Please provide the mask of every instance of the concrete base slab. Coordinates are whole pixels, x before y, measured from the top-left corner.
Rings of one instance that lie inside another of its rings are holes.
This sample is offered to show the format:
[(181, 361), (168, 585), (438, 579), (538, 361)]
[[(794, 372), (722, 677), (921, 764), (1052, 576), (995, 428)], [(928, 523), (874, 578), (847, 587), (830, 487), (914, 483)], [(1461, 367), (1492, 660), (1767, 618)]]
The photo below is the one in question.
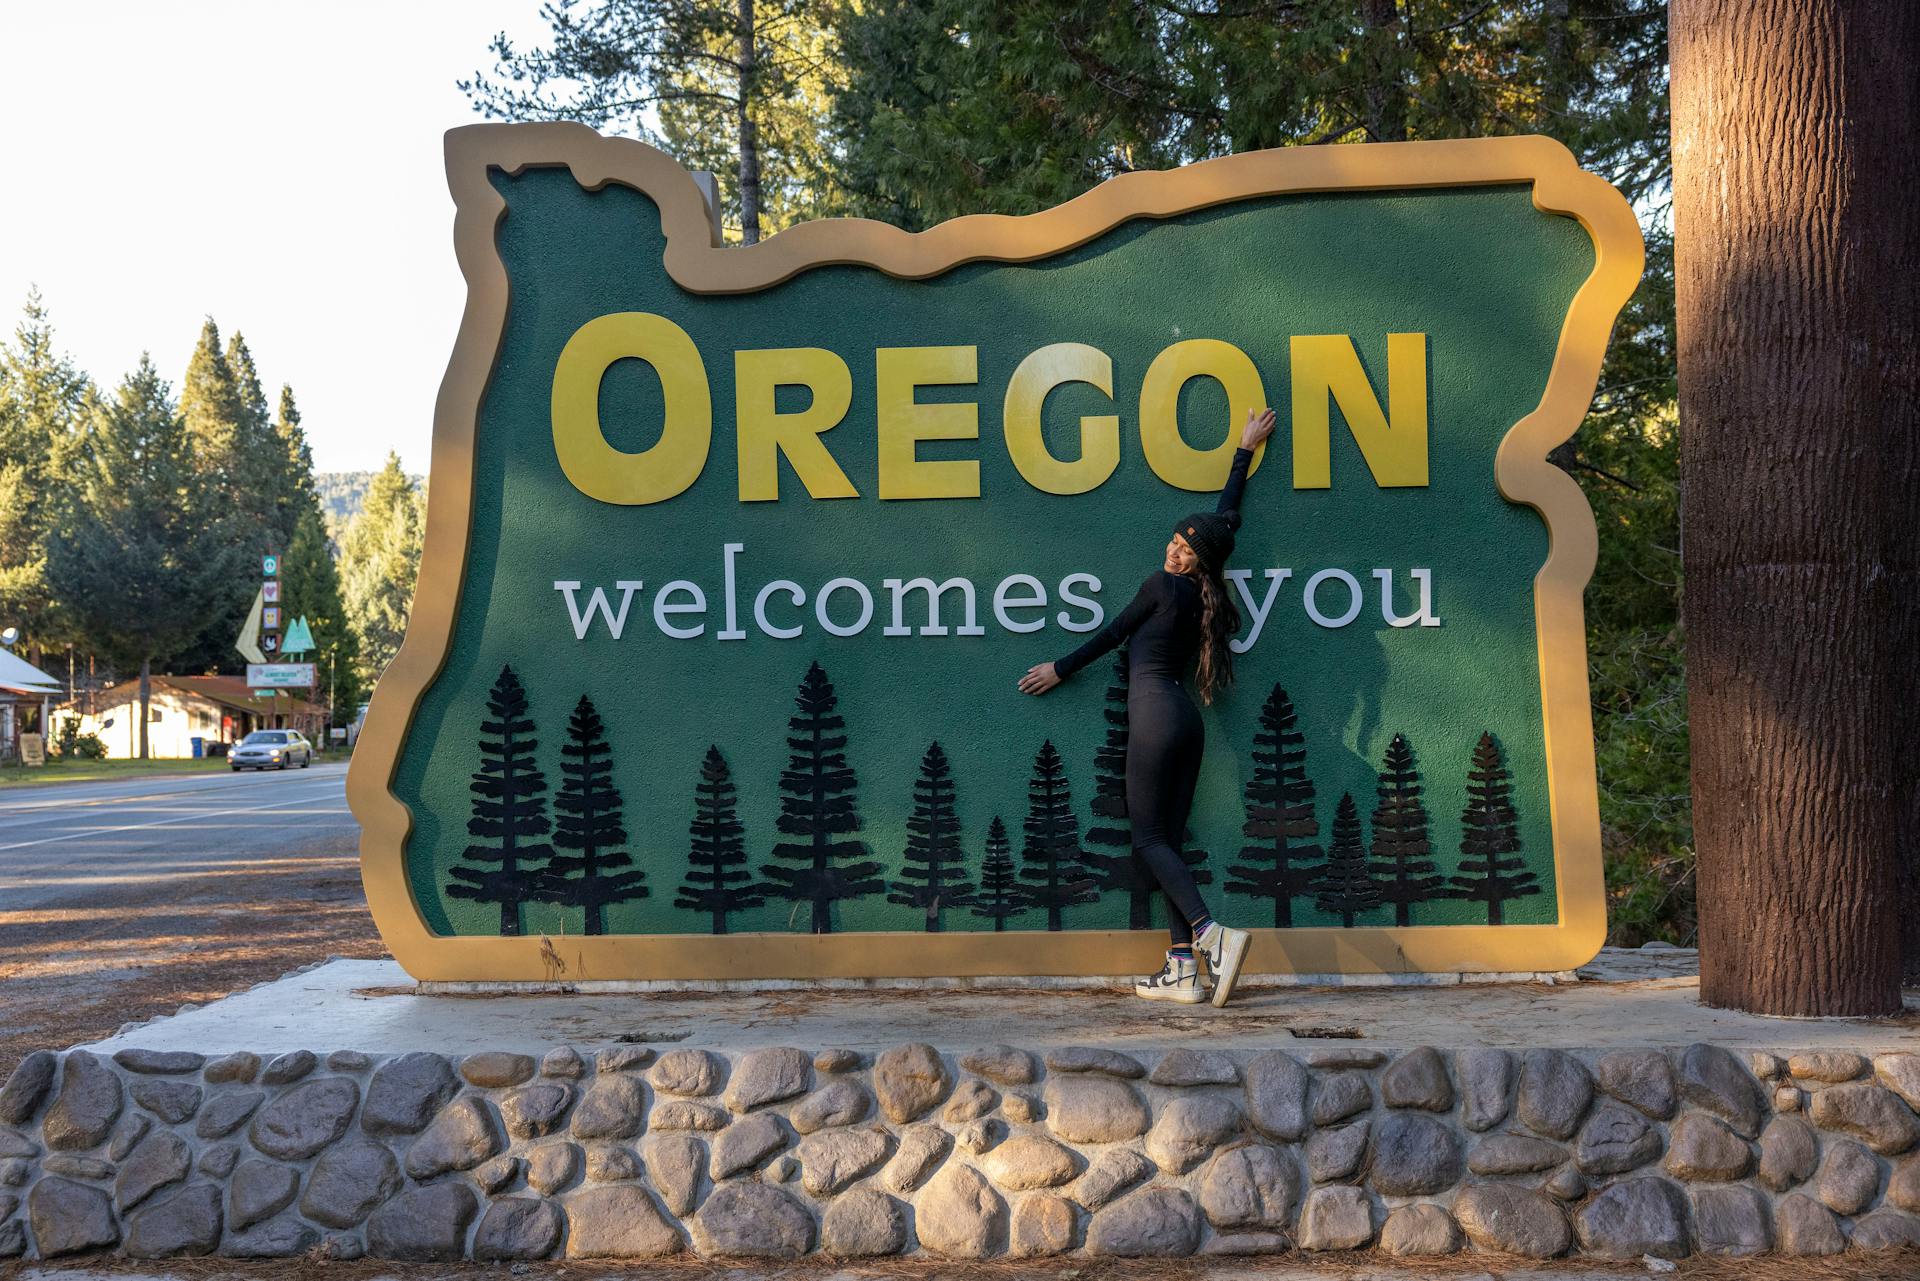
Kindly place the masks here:
[(1363, 1041), (1382, 1046), (1551, 1048), (1674, 1047), (1706, 1040), (1736, 1050), (1788, 1051), (1844, 1045), (1866, 1054), (1920, 1049), (1920, 993), (1909, 994), (1907, 1016), (1887, 1020), (1773, 1019), (1700, 1006), (1695, 953), (1672, 950), (1605, 953), (1574, 982), (1367, 988), (1246, 987), (1227, 1008), (1142, 1003), (1120, 985), (1091, 990), (874, 985), (858, 989), (786, 986), (710, 992), (674, 990), (612, 994), (425, 994), (391, 961), (335, 960), (193, 1010), (128, 1029), (89, 1048), (188, 1049), (207, 1054), (348, 1048), (376, 1055), (425, 1049), (455, 1056), (488, 1048), (534, 1053), (560, 1045), (693, 1044), (739, 1050), (776, 1045), (833, 1045), (870, 1050), (914, 1040), (957, 1049), (1005, 1041), (1039, 1050), (1082, 1043), (1148, 1051), (1190, 1044), (1198, 1037), (1241, 1047)]

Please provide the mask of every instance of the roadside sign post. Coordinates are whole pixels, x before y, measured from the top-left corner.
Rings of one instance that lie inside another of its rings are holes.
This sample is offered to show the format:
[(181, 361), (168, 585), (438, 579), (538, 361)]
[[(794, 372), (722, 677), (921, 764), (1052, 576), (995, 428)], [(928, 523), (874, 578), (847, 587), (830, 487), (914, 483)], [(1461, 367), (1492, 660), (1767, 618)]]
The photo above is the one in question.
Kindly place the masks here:
[(259, 693), (265, 693), (296, 689), (312, 689), (316, 683), (316, 665), (311, 663), (248, 664), (246, 677), (249, 688)]
[[(260, 625), (259, 648), (272, 667), (283, 666), (272, 662), (283, 652), (282, 629), (282, 609), (279, 603), (281, 585), (277, 578), (279, 563), (277, 554), (270, 552), (262, 555), (261, 568), (262, 579), (261, 598), (263, 602)], [(276, 693), (274, 700), (273, 724), (277, 728), (282, 726), (283, 718), (278, 709), (278, 697)], [(250, 684), (252, 669), (250, 665)]]

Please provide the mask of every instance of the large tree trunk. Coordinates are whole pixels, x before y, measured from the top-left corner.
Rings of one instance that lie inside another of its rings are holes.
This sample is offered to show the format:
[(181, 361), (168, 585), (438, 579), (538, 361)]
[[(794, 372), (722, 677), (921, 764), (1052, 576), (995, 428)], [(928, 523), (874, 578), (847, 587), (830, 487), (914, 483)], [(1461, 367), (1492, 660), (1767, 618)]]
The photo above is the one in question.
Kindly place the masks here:
[(1407, 136), (1409, 98), (1403, 76), (1400, 42), (1404, 37), (1404, 26), (1398, 8), (1398, 0), (1365, 0), (1364, 11), (1365, 30), (1362, 41), (1362, 64), (1367, 78), (1363, 92), (1364, 125), (1370, 141), (1405, 141)]
[(754, 244), (760, 239), (760, 162), (756, 124), (753, 114), (757, 62), (754, 0), (738, 0), (739, 134), (739, 179), (743, 243)]
[(1544, 46), (1544, 62), (1541, 100), (1542, 132), (1566, 141), (1567, 114), (1570, 102), (1572, 69), (1569, 57), (1572, 31), (1569, 20), (1569, 0), (1544, 0), (1542, 11)]
[(1916, 550), (1916, 281), (1920, 281), (1920, 242), (1908, 182), (1920, 57), (1920, 7), (1901, 0), (1673, 0), (1671, 26), (1678, 357), (1682, 439), (1685, 602), (1703, 1002), (1782, 1015), (1883, 1015), (1900, 1007), (1901, 903), (1901, 843), (1913, 841), (1915, 746), (1911, 739), (1920, 565)]
[(139, 688), (139, 759), (144, 760), (149, 759), (149, 740), (151, 677), (151, 657), (142, 659)]

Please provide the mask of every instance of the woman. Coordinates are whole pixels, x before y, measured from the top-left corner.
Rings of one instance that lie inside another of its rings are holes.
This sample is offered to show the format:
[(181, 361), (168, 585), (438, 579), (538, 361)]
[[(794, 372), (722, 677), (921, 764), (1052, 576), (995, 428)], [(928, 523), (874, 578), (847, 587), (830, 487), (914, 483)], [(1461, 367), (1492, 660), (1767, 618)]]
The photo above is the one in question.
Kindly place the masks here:
[(1129, 642), (1128, 743), (1125, 789), (1134, 853), (1146, 864), (1170, 903), (1171, 945), (1161, 972), (1136, 983), (1135, 993), (1144, 999), (1195, 1003), (1207, 999), (1198, 964), (1203, 959), (1212, 978), (1212, 1004), (1222, 1006), (1230, 996), (1246, 957), (1250, 936), (1212, 920), (1180, 852), (1204, 747), (1203, 722), (1182, 681), (1197, 657), (1197, 690), (1207, 704), (1233, 680), (1230, 642), (1241, 622), (1222, 574), (1241, 520), (1239, 506), (1254, 448), (1272, 433), (1276, 415), (1268, 409), (1250, 413), (1215, 512), (1196, 512), (1179, 521), (1166, 548), (1163, 569), (1149, 576), (1130, 605), (1108, 626), (1065, 658), (1033, 667), (1018, 683), (1022, 692), (1040, 696), (1122, 642)]

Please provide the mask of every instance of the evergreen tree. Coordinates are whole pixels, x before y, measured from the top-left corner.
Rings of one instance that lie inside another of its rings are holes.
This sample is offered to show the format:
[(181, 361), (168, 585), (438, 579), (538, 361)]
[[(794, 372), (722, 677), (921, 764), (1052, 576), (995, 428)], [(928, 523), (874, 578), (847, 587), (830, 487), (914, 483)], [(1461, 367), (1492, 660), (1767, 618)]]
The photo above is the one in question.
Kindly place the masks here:
[(1292, 926), (1292, 899), (1314, 895), (1323, 866), (1321, 848), (1311, 840), (1319, 834), (1313, 805), (1314, 789), (1305, 769), (1304, 735), (1296, 728), (1297, 713), (1286, 691), (1276, 682), (1260, 713), (1260, 729), (1254, 736), (1253, 771), (1245, 787), (1245, 820), (1242, 833), (1252, 842), (1240, 851), (1248, 865), (1230, 867), (1229, 892), (1273, 899), (1275, 928)]
[(1667, 188), (1671, 168), (1666, 133), (1666, 5), (1645, 0), (1559, 0), (1550, 4), (1456, 0), (1316, 0), (1287, 4), (1117, 4), (1101, 0), (868, 0), (835, 8), (841, 65), (832, 78), (835, 176), (857, 212), (915, 229), (980, 209), (1022, 214), (1058, 204), (1115, 175), (1263, 147), (1543, 132), (1560, 139), (1635, 200)]
[(543, 870), (541, 899), (583, 909), (585, 935), (605, 934), (604, 910), (608, 905), (649, 897), (645, 874), (624, 847), (627, 842), (621, 793), (612, 781), (611, 747), (606, 740), (604, 723), (590, 699), (583, 694), (570, 718), (567, 741), (562, 745), (562, 785), (552, 804), (557, 815), (551, 844), (572, 854), (555, 854)]
[(277, 552), (284, 551), (293, 533), (293, 482), (286, 448), (275, 433), (257, 368), (243, 335), (236, 331), (227, 344), (226, 362), (232, 377), (236, 416), (233, 482), (237, 490), (241, 510), (259, 521), (266, 543)]
[(218, 498), (231, 507), (239, 500), (234, 488), (241, 439), (243, 410), (241, 393), (222, 343), (217, 323), (210, 316), (204, 319), (201, 336), (190, 358), (180, 397), (180, 408), (195, 458), (205, 483), (218, 491)]
[(546, 877), (543, 864), (553, 857), (553, 849), (544, 839), (551, 829), (546, 809), (546, 780), (536, 761), (537, 742), (524, 688), (509, 666), (504, 666), (487, 699), (490, 718), (480, 721), (482, 769), (471, 777), (472, 811), (467, 830), (481, 841), (466, 846), (460, 858), (478, 867), (456, 866), (449, 873), (448, 897), (499, 905), (501, 935), (521, 935), (520, 907), (538, 898)]
[[(275, 434), (253, 356), (243, 336), (236, 332), (222, 348), (218, 326), (209, 316), (190, 360), (181, 402), (204, 491), (228, 517), (247, 560), (271, 552), (285, 557), (297, 528), (302, 481), (310, 488), (310, 476), (295, 477), (286, 448)], [(199, 637), (181, 661), (197, 670), (232, 668), (242, 662), (233, 645), (256, 596), (258, 575), (244, 570), (229, 579), (220, 598), (203, 618)]]
[(1011, 852), (1011, 844), (1002, 819), (996, 815), (989, 825), (979, 893), (975, 897), (972, 915), (993, 921), (994, 932), (1004, 932), (1007, 920), (1025, 909), (1026, 903), (1024, 893), (1018, 883), (1017, 870)]
[(276, 487), (276, 495), (282, 510), (277, 526), (288, 530), (290, 540), (308, 511), (323, 515), (314, 475), (311, 450), (291, 385), (283, 384), (279, 396), (278, 407), (272, 430), (279, 456), (277, 467), (280, 479)]
[(695, 816), (690, 825), (689, 871), (674, 903), (677, 908), (711, 915), (711, 934), (728, 934), (727, 917), (732, 913), (762, 906), (765, 900), (759, 888), (751, 884), (743, 838), (743, 827), (736, 815), (736, 790), (727, 764), (716, 745), (708, 748), (696, 786)]
[(269, 424), (269, 408), (255, 362), (243, 335), (237, 330), (228, 341), (225, 352), (226, 363), (232, 376), (239, 428), (244, 437), (258, 438), (266, 434)]
[(547, 47), (520, 48), (501, 33), (492, 40), (493, 72), (457, 82), (460, 90), (488, 117), (516, 120), (575, 119), (658, 143), (689, 166), (714, 172), (729, 225), (748, 243), (807, 216), (822, 192), (826, 147), (818, 123), (824, 118), (837, 55), (829, 30), (830, 0), (652, 0), (642, 5), (618, 0), (606, 4), (542, 6), (552, 32)]
[(1029, 785), (1029, 808), (1024, 827), (1026, 836), (1020, 873), (1026, 906), (1046, 910), (1049, 931), (1063, 930), (1062, 912), (1067, 908), (1096, 901), (1098, 895), (1084, 865), (1085, 852), (1080, 847), (1078, 822), (1074, 814), (1064, 764), (1056, 748), (1048, 739), (1036, 755)]
[(139, 754), (147, 758), (152, 665), (168, 661), (197, 634), (210, 602), (238, 569), (230, 529), (200, 505), (184, 424), (170, 401), (168, 388), (144, 354), (137, 370), (123, 381), (112, 405), (97, 405), (79, 448), (76, 468), (77, 496), (70, 521), (48, 541), (48, 568), (66, 596), (76, 625), (114, 661), (138, 667), (140, 673)]
[(0, 345), (0, 619), (22, 630), (21, 648), (37, 658), (41, 650), (63, 638), (88, 640), (61, 617), (61, 597), (71, 595), (49, 574), (48, 543), (53, 531), (66, 523), (72, 500), (74, 456), (90, 413), (91, 383), (68, 359), (56, 351), (51, 322), (38, 290), (30, 290), (11, 344)]
[(832, 906), (835, 902), (884, 892), (881, 863), (863, 860), (868, 851), (863, 841), (839, 839), (862, 828), (853, 797), (858, 782), (845, 757), (844, 719), (835, 712), (838, 697), (824, 670), (814, 661), (803, 679), (796, 697), (797, 713), (789, 718), (790, 765), (780, 775), (781, 811), (776, 822), (779, 832), (802, 839), (777, 843), (770, 852), (775, 858), (793, 861), (799, 866), (765, 865), (766, 891), (776, 897), (811, 905), (811, 930), (815, 933), (832, 933)]
[(1396, 926), (1410, 926), (1413, 905), (1442, 896), (1443, 881), (1431, 856), (1427, 817), (1420, 795), (1422, 790), (1412, 750), (1403, 735), (1395, 734), (1385, 751), (1384, 767), (1378, 776), (1377, 805), (1372, 817), (1373, 835), (1370, 868), (1383, 902), (1394, 905)]
[(959, 840), (959, 822), (955, 810), (954, 785), (948, 758), (936, 740), (925, 753), (914, 787), (914, 811), (907, 821), (909, 835), (900, 879), (895, 881), (888, 902), (924, 910), (925, 932), (941, 932), (941, 909), (966, 906), (974, 903), (974, 887), (966, 878), (964, 855)]
[(1511, 779), (1498, 746), (1491, 734), (1483, 732), (1476, 746), (1468, 776), (1468, 803), (1462, 814), (1463, 839), (1458, 873), (1449, 879), (1453, 897), (1486, 904), (1488, 925), (1502, 924), (1504, 902), (1541, 893), (1537, 877), (1516, 854), (1520, 848), (1517, 815), (1511, 803)]
[(1357, 916), (1381, 905), (1379, 889), (1369, 872), (1359, 816), (1350, 793), (1343, 793), (1336, 808), (1326, 866), (1319, 880), (1314, 906), (1321, 912), (1340, 916), (1344, 928), (1353, 928)]
[(341, 578), (347, 617), (358, 638), (361, 681), (370, 688), (397, 652), (404, 635), (420, 561), (423, 531), (418, 495), (392, 452), (385, 466), (375, 477), (360, 512), (348, 527), (341, 556)]
[(330, 697), (333, 724), (344, 724), (352, 718), (362, 694), (358, 662), (358, 638), (347, 622), (339, 571), (317, 503), (305, 512), (295, 526), (294, 535), (281, 557), (280, 576), (283, 614), (308, 618), (316, 650), (306, 658), (316, 663), (320, 696)]
[[(1133, 850), (1126, 801), (1126, 766), (1128, 735), (1127, 695), (1130, 680), (1127, 649), (1123, 646), (1115, 654), (1114, 681), (1106, 690), (1106, 737), (1095, 758), (1095, 794), (1090, 807), (1096, 823), (1085, 833), (1088, 844), (1104, 848), (1083, 850), (1084, 861), (1101, 893), (1120, 892), (1129, 899), (1129, 929), (1150, 929), (1153, 900), (1160, 887), (1151, 873)], [(1182, 848), (1181, 858), (1193, 871), (1196, 885), (1211, 883), (1211, 873), (1204, 868), (1206, 851)], [(1099, 826), (1101, 818), (1113, 825)], [(1184, 836), (1191, 842), (1190, 830)]]

